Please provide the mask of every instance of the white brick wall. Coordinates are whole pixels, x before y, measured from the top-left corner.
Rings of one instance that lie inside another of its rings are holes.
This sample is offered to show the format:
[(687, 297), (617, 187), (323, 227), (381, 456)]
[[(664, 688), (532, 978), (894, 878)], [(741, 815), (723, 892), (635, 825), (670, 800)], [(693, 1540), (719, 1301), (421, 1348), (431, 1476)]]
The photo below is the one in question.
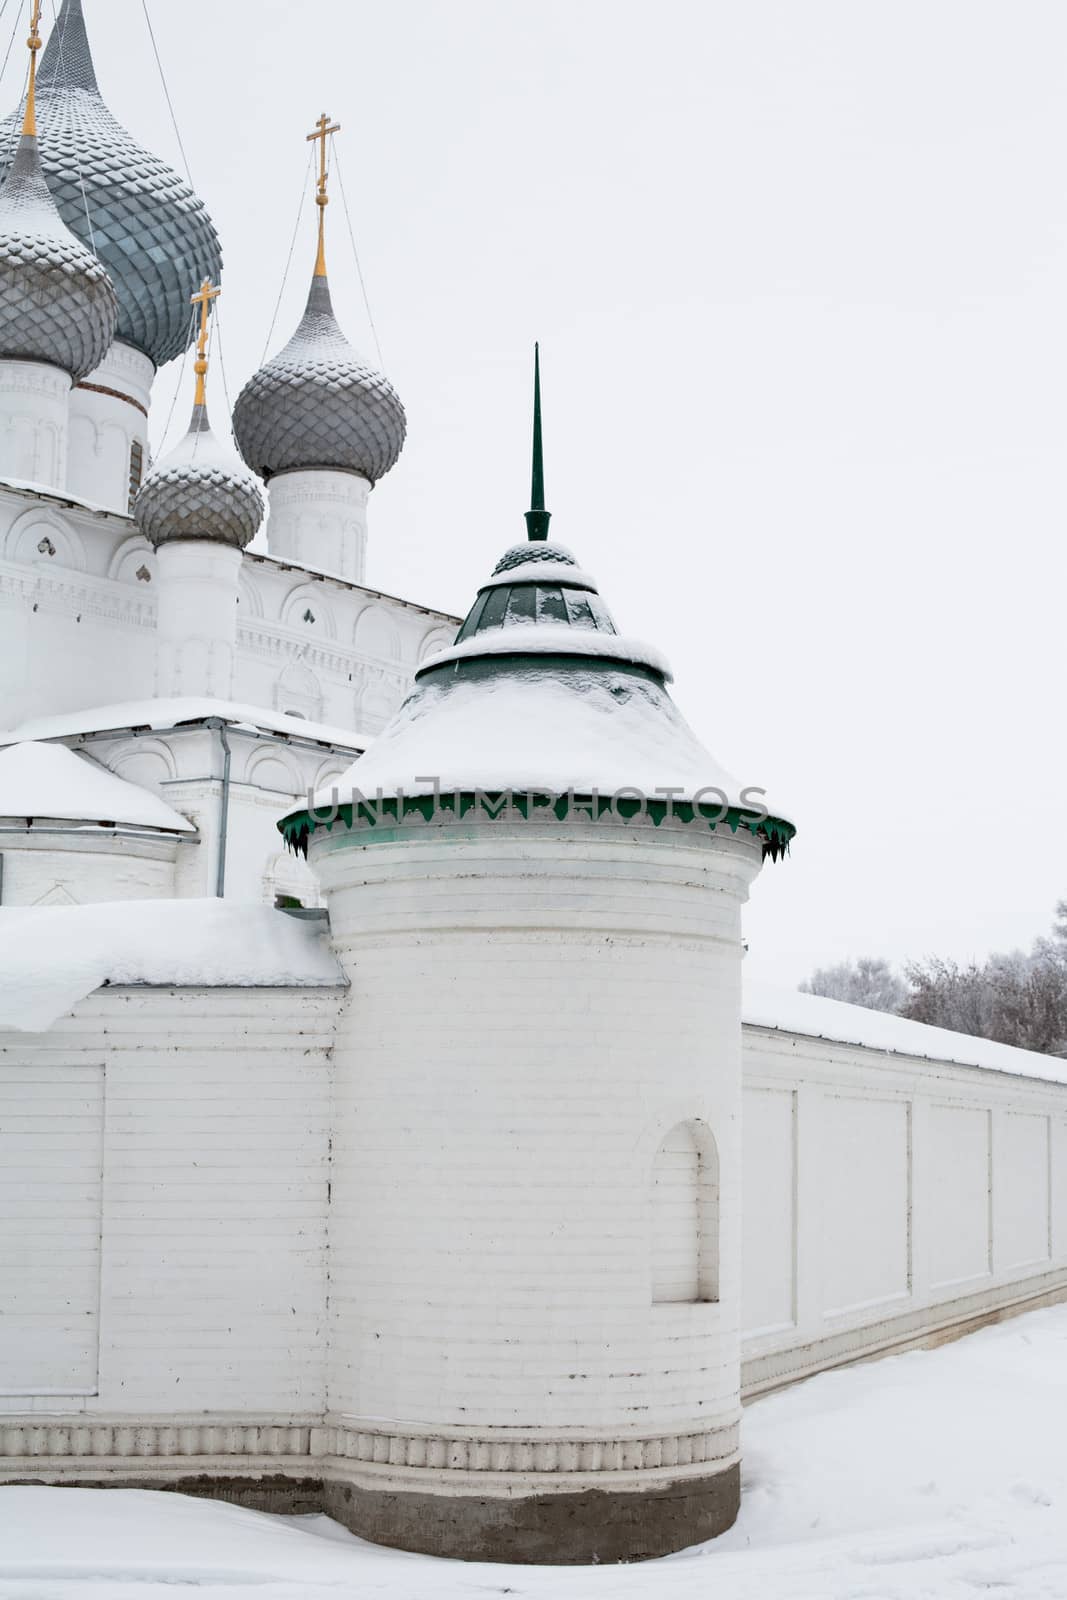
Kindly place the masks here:
[[(740, 1156), (736, 916), (749, 860), (640, 844), (631, 833), (582, 843), (560, 877), (557, 840), (524, 828), (520, 849), (485, 838), (350, 851), (333, 909), (353, 991), (103, 990), (45, 1036), (0, 1036), (0, 1476), (219, 1470), (409, 1474), (429, 1463), (467, 1487), (488, 1475), (657, 1471), (727, 1458), (736, 1450), (739, 1348), (748, 1393), (1067, 1289), (1067, 1087), (756, 1029), (745, 1030), (744, 1164)], [(652, 1170), (663, 1138), (685, 1121), (716, 1135), (721, 1167), (721, 1304), (653, 1303)], [(743, 1175), (745, 1251), (739, 1259), (739, 1184)], [(549, 925), (566, 905), (567, 932)]]
[[(353, 986), (336, 1043), (329, 1406), (353, 1427), (442, 1430), (452, 1436), (622, 1440), (718, 1431), (720, 1455), (731, 1455), (738, 1409), (740, 976), (739, 910), (760, 856), (751, 841), (574, 826), (436, 830), (362, 850), (340, 831), (312, 850), (331, 908), (334, 939)], [(705, 1121), (718, 1143), (721, 1168), (720, 1304), (653, 1304), (651, 1191), (655, 1154), (669, 1129), (689, 1120)]]
[(180, 842), (175, 836), (137, 837), (82, 832), (80, 839), (75, 829), (59, 828), (0, 833), (0, 859), (2, 863), (0, 902), (5, 906), (24, 906), (40, 904), (88, 904), (109, 901), (172, 897), (175, 889), (176, 859), (194, 856), (200, 847), (195, 842)]
[[(0, 1087), (7, 1085), (5, 1126), (34, 1170), (18, 1224), (39, 1236), (77, 1200), (74, 1230), (103, 1236), (99, 1270), (99, 1365), (76, 1364), (79, 1385), (92, 1392), (80, 1409), (103, 1413), (263, 1412), (281, 1416), (323, 1410), (326, 1227), (329, 1136), (329, 1048), (338, 1002), (336, 990), (102, 990), (46, 1036), (0, 1034)], [(4, 1275), (0, 1282), (0, 1327), (13, 1311), (32, 1320), (41, 1296), (63, 1297), (69, 1265), (59, 1252), (39, 1250), (33, 1278)], [(42, 1396), (68, 1382), (70, 1352), (58, 1353), (51, 1381), (29, 1348), (24, 1353), (37, 1379), (7, 1384)], [(107, 1087), (93, 1114), (85, 1110), (94, 1081)], [(10, 1121), (10, 1102), (24, 1097), (23, 1122)], [(90, 1173), (87, 1140), (100, 1142)], [(24, 1400), (5, 1404), (8, 1411), (30, 1409)]]
[(744, 1342), (746, 1391), (751, 1392), (868, 1352), (903, 1346), (936, 1331), (1067, 1288), (1067, 1086), (752, 1028), (745, 1030), (745, 1171)]

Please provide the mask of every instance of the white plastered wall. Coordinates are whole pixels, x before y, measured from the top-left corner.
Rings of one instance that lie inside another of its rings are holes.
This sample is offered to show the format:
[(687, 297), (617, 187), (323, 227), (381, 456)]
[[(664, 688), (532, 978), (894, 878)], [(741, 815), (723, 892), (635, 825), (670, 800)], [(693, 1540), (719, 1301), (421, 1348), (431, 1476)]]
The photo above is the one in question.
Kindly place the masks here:
[(744, 1307), (746, 1386), (752, 1392), (868, 1352), (901, 1347), (936, 1332), (1067, 1288), (1067, 1086), (754, 1028), (745, 1030)]

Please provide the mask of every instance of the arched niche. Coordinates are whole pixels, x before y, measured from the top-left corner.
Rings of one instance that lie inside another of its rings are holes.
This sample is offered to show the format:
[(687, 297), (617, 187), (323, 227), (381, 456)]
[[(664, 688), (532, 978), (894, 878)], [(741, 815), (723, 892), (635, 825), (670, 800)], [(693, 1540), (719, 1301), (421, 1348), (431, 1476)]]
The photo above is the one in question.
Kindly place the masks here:
[(454, 643), (455, 631), (450, 629), (436, 628), (426, 635), (419, 648), (418, 661), (420, 665), (437, 653), (450, 647)]
[(650, 1189), (651, 1219), (651, 1297), (654, 1304), (716, 1302), (719, 1297), (719, 1160), (716, 1142), (707, 1124), (696, 1120), (677, 1123), (662, 1139), (654, 1157)]
[(280, 619), (283, 625), (314, 637), (334, 639), (336, 635), (336, 621), (322, 585), (314, 584), (304, 584), (298, 586), (287, 595), (282, 605)]
[(371, 605), (363, 610), (357, 619), (354, 630), (353, 641), (355, 648), (364, 655), (376, 661), (397, 661), (401, 653), (399, 632), (393, 620), (383, 606)]
[(165, 743), (159, 740), (146, 740), (127, 753), (117, 754), (108, 763), (109, 769), (117, 776), (140, 787), (157, 792), (163, 785), (176, 779), (178, 774), (173, 752)]
[(109, 564), (108, 577), (114, 581), (152, 588), (157, 581), (158, 565), (154, 549), (143, 537), (135, 536), (124, 541), (116, 550)]
[(12, 525), (4, 542), (4, 559), (19, 565), (85, 571), (87, 564), (84, 545), (78, 533), (56, 512), (35, 507), (22, 514)]
[(324, 697), (320, 681), (315, 673), (305, 663), (291, 662), (283, 669), (275, 683), (273, 697), (275, 710), (315, 722), (322, 722)]
[(309, 909), (322, 907), (324, 901), (320, 887), (314, 873), (305, 861), (285, 850), (269, 857), (265, 865), (262, 882), (264, 900), (273, 905), (279, 897), (299, 902), (302, 907)]
[(283, 750), (273, 747), (268, 747), (252, 753), (248, 761), (243, 781), (248, 786), (287, 796), (298, 796), (304, 791), (304, 781), (297, 763)]

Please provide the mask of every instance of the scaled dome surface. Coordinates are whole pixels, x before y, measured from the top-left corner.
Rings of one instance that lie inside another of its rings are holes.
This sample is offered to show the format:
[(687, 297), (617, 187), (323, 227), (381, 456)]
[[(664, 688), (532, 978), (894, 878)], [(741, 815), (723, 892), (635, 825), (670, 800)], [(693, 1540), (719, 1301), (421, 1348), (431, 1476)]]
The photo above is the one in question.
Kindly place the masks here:
[(70, 232), (61, 219), (41, 171), (36, 138), (22, 137), (17, 154), (0, 189), (0, 357), (39, 362), (59, 367), (77, 383), (99, 365), (114, 339), (118, 311), (115, 291), (102, 261)]
[[(219, 281), (222, 263), (220, 242), (203, 202), (166, 163), (140, 146), (115, 118), (100, 97), (80, 0), (65, 0), (39, 66), (36, 107), (41, 165), (65, 226), (102, 259), (117, 292), (119, 313), (116, 337), (146, 354), (158, 366), (183, 353), (191, 342), (190, 298), (205, 278)], [(8, 170), (20, 138), (21, 112), (16, 110), (0, 123), (0, 177)]]
[(286, 472), (301, 470), (336, 470), (356, 473), (375, 483), (396, 464), (406, 438), (406, 411), (388, 378), (360, 360), (341, 329), (334, 314), (327, 277), (315, 275), (304, 316), (290, 343), (245, 384), (234, 409), (234, 434), (245, 462), (265, 480)]
[(266, 512), (263, 496), (255, 479), (211, 430), (205, 404), (195, 405), (190, 429), (177, 448), (150, 472), (136, 497), (133, 514), (139, 530), (154, 547), (177, 540), (207, 541), (244, 549), (255, 536)]

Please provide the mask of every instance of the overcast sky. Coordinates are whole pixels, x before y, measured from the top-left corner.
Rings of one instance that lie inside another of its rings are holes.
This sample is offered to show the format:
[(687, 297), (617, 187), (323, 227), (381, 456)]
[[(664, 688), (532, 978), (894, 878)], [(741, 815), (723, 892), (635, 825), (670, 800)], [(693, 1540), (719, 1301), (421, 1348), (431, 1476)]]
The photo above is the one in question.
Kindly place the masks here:
[[(800, 827), (792, 856), (757, 881), (747, 919), (752, 975), (792, 984), (816, 965), (864, 954), (977, 956), (1032, 940), (1067, 890), (1064, 531), (1067, 519), (1067, 8), (1060, 0), (658, 0), (316, 0), (148, 0), (194, 178), (221, 232), (226, 255), (222, 325), (230, 398), (259, 363), (282, 280), (309, 151), (303, 137), (323, 109), (343, 123), (338, 152), (385, 362), (409, 412), (409, 440), (400, 464), (373, 495), (368, 581), (380, 589), (462, 614), (502, 549), (525, 533), (532, 340), (543, 342), (548, 497), (556, 535), (596, 574), (621, 629), (665, 647), (676, 669), (675, 698), (708, 746), (744, 783), (761, 784)], [(84, 0), (102, 87), (113, 110), (143, 142), (180, 163), (138, 2)], [(339, 195), (329, 212), (334, 300), (352, 340), (373, 355)], [(272, 348), (285, 341), (299, 317), (313, 260), (313, 206), (308, 205)], [(168, 371), (156, 385), (157, 439), (175, 390)], [(2, 87), (11, 104), (19, 92), (17, 50)]]

